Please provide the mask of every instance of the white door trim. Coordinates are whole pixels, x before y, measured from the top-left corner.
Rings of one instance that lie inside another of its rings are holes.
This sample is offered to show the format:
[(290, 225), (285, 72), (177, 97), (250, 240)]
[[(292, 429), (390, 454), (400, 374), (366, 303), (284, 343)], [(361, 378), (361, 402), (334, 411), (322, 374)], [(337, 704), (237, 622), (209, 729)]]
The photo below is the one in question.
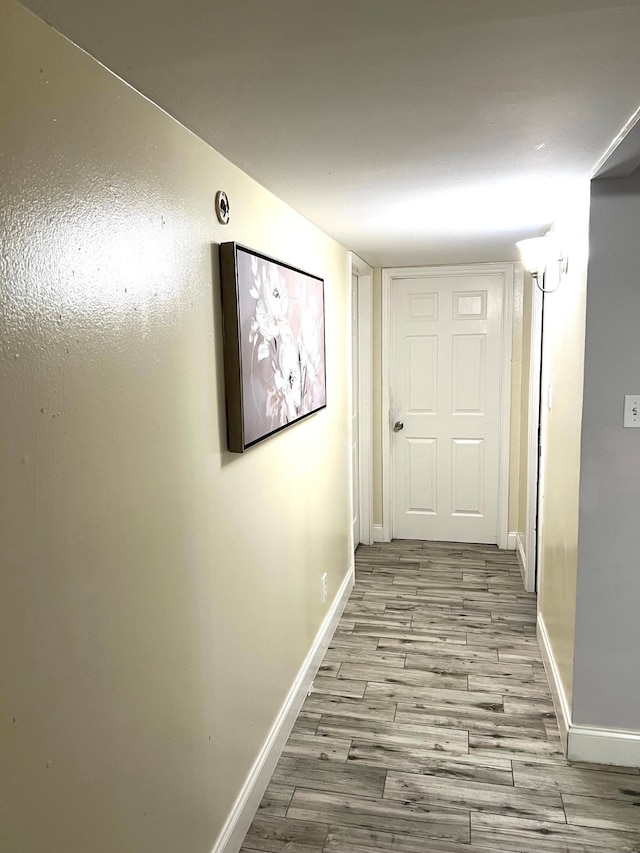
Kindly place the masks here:
[(392, 538), (392, 517), (391, 442), (391, 398), (390, 391), (391, 369), (391, 280), (395, 269), (382, 269), (381, 318), (382, 322), (381, 337), (381, 431), (382, 466), (382, 510), (381, 541), (390, 542)]
[(501, 351), (500, 404), (498, 518), (498, 547), (505, 550), (508, 546), (508, 532), (510, 421), (513, 290), (515, 263), (485, 263), (463, 265), (423, 267), (389, 268), (382, 270), (382, 338), (381, 345), (382, 367), (382, 422), (381, 426), (382, 448), (382, 508), (383, 512), (382, 541), (390, 542), (393, 534), (392, 526), (393, 506), (391, 437), (392, 403), (390, 394), (391, 372), (391, 288), (393, 278), (408, 278), (423, 275), (426, 271), (430, 274), (441, 276), (466, 274), (495, 273), (504, 275), (504, 290)]
[(498, 498), (498, 547), (505, 550), (509, 548), (509, 504), (511, 393), (512, 369), (513, 292), (516, 266), (513, 262), (509, 264), (476, 265), (486, 270), (488, 265), (504, 271), (504, 294), (502, 324), (501, 357), (500, 418), (499, 451), (500, 476)]
[(535, 592), (538, 561), (538, 517), (539, 449), (540, 407), (541, 391), (542, 323), (543, 293), (532, 281), (531, 339), (529, 380), (528, 423), (526, 514), (524, 581), (526, 592)]
[(353, 253), (349, 253), (349, 288), (354, 274), (358, 279), (358, 359), (359, 371), (358, 380), (359, 434), (358, 438), (359, 456), (359, 485), (358, 492), (359, 501), (360, 543), (372, 544), (373, 538), (372, 427), (372, 313), (373, 291), (373, 270), (367, 263)]

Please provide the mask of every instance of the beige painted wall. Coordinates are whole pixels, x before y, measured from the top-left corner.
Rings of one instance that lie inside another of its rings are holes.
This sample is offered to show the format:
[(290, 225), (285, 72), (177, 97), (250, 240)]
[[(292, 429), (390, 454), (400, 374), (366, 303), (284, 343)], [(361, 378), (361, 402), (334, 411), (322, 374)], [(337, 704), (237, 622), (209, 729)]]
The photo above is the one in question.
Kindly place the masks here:
[[(569, 259), (569, 270), (557, 292), (545, 294), (543, 346), (541, 433), (542, 437), (540, 526), (541, 534), (539, 577), (539, 611), (544, 622), (569, 708), (572, 702), (576, 593), (580, 458), (580, 434), (582, 415), (587, 256), (588, 252), (588, 185), (585, 181), (584, 193), (575, 199), (572, 210), (555, 224)], [(545, 404), (549, 384), (552, 388), (552, 409)]]
[[(320, 599), (320, 576), (326, 570), (333, 598), (349, 566), (347, 259), (347, 252), (145, 99), (11, 0), (0, 0), (0, 113), (3, 127), (0, 283), (0, 429), (2, 594), (0, 598), (2, 712), (0, 719), (4, 787), (0, 803), (0, 849), (17, 853), (40, 850), (85, 853), (210, 851), (326, 614)], [(235, 239), (326, 278), (328, 409), (240, 457), (226, 452), (217, 243)], [(220, 187), (230, 195), (232, 220), (226, 229), (215, 222), (214, 197)]]

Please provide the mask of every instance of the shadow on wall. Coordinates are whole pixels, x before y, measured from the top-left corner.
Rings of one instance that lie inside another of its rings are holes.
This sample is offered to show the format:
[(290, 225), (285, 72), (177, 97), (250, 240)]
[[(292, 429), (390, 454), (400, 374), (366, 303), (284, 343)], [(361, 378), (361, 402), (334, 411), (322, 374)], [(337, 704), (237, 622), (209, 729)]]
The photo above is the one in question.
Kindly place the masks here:
[[(211, 244), (211, 261), (212, 299), (214, 338), (215, 368), (217, 399), (221, 401), (226, 399), (225, 379), (224, 374), (223, 340), (224, 340), (222, 315), (220, 273), (220, 244)], [(226, 406), (220, 405), (217, 412), (218, 422), (218, 433), (221, 442), (220, 467), (224, 468), (236, 460), (238, 455), (230, 453), (228, 449), (226, 410)]]

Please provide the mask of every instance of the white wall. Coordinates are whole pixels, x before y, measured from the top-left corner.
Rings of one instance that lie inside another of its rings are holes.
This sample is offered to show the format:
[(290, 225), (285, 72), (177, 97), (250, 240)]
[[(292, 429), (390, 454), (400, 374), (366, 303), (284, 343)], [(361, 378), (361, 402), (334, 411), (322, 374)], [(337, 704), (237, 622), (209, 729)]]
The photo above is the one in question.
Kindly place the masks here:
[[(13, 0), (0, 0), (0, 89), (2, 202), (0, 206), (0, 528), (0, 660), (1, 744), (0, 849), (9, 853), (209, 853), (328, 610), (321, 605), (320, 576), (327, 571), (331, 600), (349, 567), (348, 279), (346, 251)], [(327, 409), (240, 457), (226, 452), (217, 243), (234, 239), (326, 278)], [(230, 194), (231, 225), (217, 225), (213, 199), (220, 188)]]
[(625, 178), (593, 181), (592, 186), (581, 463), (578, 574), (573, 717), (575, 723), (640, 731), (640, 445), (640, 430), (622, 429), (623, 396), (640, 390), (640, 176)]

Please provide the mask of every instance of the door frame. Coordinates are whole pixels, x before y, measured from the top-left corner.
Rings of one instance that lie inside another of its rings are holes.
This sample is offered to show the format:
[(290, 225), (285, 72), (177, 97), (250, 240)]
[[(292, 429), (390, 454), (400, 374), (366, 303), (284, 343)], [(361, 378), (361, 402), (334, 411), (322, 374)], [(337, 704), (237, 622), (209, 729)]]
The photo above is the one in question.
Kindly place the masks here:
[[(361, 544), (371, 544), (373, 540), (373, 512), (372, 451), (373, 436), (372, 419), (372, 319), (373, 297), (373, 269), (361, 258), (350, 251), (348, 263), (348, 285), (351, 292), (353, 275), (358, 277), (357, 324), (358, 366), (358, 401), (351, 400), (350, 414), (352, 415), (354, 405), (358, 407), (358, 434), (359, 480), (357, 493), (359, 502), (358, 511)], [(349, 425), (349, 447), (352, 443), (351, 428), (352, 420), (350, 416)], [(350, 484), (354, 472), (350, 471)], [(351, 505), (351, 518), (355, 515)], [(353, 487), (349, 493), (353, 495)], [(359, 543), (353, 543), (354, 547)]]
[(475, 264), (394, 268), (382, 269), (382, 332), (381, 347), (382, 373), (381, 439), (382, 455), (382, 541), (389, 542), (393, 535), (393, 507), (391, 433), (392, 410), (391, 405), (392, 339), (391, 292), (393, 279), (421, 277), (425, 274), (436, 276), (471, 275), (493, 273), (502, 275), (504, 283), (500, 352), (501, 369), (500, 374), (499, 462), (498, 508), (498, 548), (507, 549), (510, 543), (508, 526), (509, 500), (510, 423), (513, 295), (515, 263), (480, 263)]
[(537, 585), (537, 572), (539, 561), (540, 526), (542, 518), (539, 512), (540, 456), (541, 439), (540, 432), (541, 420), (540, 416), (542, 384), (542, 343), (544, 295), (532, 280), (531, 336), (529, 382), (527, 448), (527, 472), (525, 554), (519, 553), (523, 564), (523, 579), (526, 592), (535, 592)]

